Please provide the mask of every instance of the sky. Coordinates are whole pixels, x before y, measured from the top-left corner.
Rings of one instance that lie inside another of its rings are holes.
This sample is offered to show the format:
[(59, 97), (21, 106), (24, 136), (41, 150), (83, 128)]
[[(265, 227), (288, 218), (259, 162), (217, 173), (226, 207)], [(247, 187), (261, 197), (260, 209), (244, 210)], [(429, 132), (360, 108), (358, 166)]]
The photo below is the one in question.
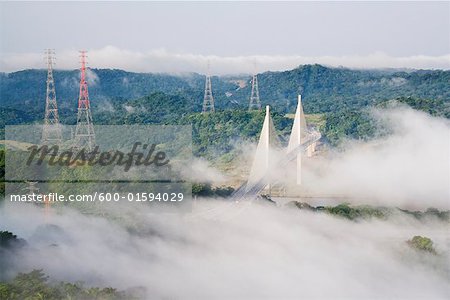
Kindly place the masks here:
[(206, 64), (210, 61), (210, 72), (220, 74), (272, 70), (283, 70), (307, 63), (319, 63), (332, 66), (344, 66), (354, 68), (415, 68), (450, 69), (450, 2), (197, 2), (0, 2), (0, 70), (8, 72), (28, 68), (43, 68), (43, 49), (55, 48), (59, 68), (76, 68), (78, 61), (77, 50), (84, 49), (89, 50), (91, 67), (116, 68), (145, 72), (206, 72)]

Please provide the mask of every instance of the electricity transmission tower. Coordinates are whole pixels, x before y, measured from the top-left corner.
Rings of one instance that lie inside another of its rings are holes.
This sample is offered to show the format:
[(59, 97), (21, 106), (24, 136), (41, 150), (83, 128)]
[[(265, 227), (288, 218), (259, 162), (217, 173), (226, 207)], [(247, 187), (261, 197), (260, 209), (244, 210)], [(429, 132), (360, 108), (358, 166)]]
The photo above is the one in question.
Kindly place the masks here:
[(213, 94), (212, 93), (211, 78), (209, 72), (209, 62), (208, 64), (208, 71), (206, 76), (205, 89), (203, 104), (202, 113), (210, 112), (214, 112), (215, 111)]
[(252, 78), (252, 86), (250, 99), (249, 106), (249, 110), (261, 110), (261, 106), (259, 94), (258, 81), (257, 76), (255, 73)]
[(46, 102), (44, 123), (41, 140), (41, 144), (60, 144), (62, 141), (62, 135), (58, 112), (56, 97), (55, 86), (53, 75), (53, 68), (55, 51), (51, 49), (47, 49), (45, 52), (46, 56), (47, 68), (47, 73)]
[(77, 123), (75, 131), (74, 144), (75, 148), (87, 148), (90, 152), (95, 146), (95, 135), (90, 107), (90, 102), (89, 98), (88, 87), (86, 79), (86, 51), (82, 50), (84, 51), (80, 51), (80, 61), (81, 65), (80, 72), (81, 73), (80, 80), (80, 84), (78, 104)]

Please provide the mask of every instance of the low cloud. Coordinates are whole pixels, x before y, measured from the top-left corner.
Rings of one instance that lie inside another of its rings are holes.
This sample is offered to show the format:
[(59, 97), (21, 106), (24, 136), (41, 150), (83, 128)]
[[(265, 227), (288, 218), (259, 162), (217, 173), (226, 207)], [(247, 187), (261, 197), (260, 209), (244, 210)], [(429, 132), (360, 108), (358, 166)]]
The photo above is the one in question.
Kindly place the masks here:
[[(392, 207), (397, 206), (406, 209), (425, 209), (429, 207), (436, 207), (440, 209), (450, 209), (450, 120), (442, 118), (433, 117), (423, 112), (417, 111), (407, 107), (389, 109), (373, 110), (372, 116), (376, 122), (384, 126), (384, 131), (390, 131), (389, 136), (381, 136), (370, 141), (362, 141), (348, 140), (343, 143), (340, 151), (331, 150), (326, 153), (310, 159), (303, 158), (302, 185), (293, 189), (300, 190), (300, 194), (327, 197), (342, 197), (340, 201), (381, 205)], [(277, 175), (276, 178), (295, 178), (295, 165), (293, 164), (288, 175)], [(283, 170), (274, 170), (275, 174), (283, 172)]]
[(93, 70), (89, 69), (87, 69), (86, 72), (86, 80), (89, 85), (89, 86), (93, 86), (97, 85), (97, 84), (100, 80), (98, 76)]
[[(225, 202), (210, 200), (197, 200), (193, 213), (183, 214), (156, 214), (146, 205), (127, 203), (115, 207), (110, 203), (101, 207), (102, 214), (111, 215), (111, 219), (86, 215), (67, 209), (60, 209), (58, 214), (54, 213), (44, 222), (42, 209), (26, 204), (6, 205), (1, 208), (3, 229), (9, 230), (28, 241), (28, 247), (14, 253), (15, 257), (8, 261), (15, 266), (7, 272), (11, 276), (18, 271), (27, 272), (34, 268), (43, 268), (52, 280), (82, 281), (95, 286), (112, 286), (119, 289), (142, 287), (146, 290), (146, 299), (239, 299), (260, 298), (275, 299), (306, 298), (335, 299), (390, 298), (409, 299), (413, 298), (444, 299), (448, 296), (448, 262), (450, 250), (443, 224), (437, 221), (419, 222), (412, 217), (402, 216), (386, 221), (379, 220), (352, 222), (323, 214), (259, 205), (255, 202)], [(416, 235), (426, 235), (432, 239), (438, 255), (417, 252), (409, 248), (405, 241)]]
[[(272, 55), (230, 56), (203, 55), (187, 53), (175, 53), (162, 49), (158, 49), (144, 52), (122, 49), (112, 46), (89, 50), (89, 63), (91, 68), (114, 68), (140, 72), (157, 72), (172, 73), (195, 72), (203, 73), (207, 72), (207, 65), (210, 61), (210, 72), (217, 75), (247, 73), (253, 73), (256, 67), (256, 72), (271, 71), (279, 71), (291, 69), (303, 64), (320, 64), (337, 67), (341, 66), (358, 69), (363, 68), (402, 68), (425, 69), (450, 69), (450, 54), (439, 56), (432, 56), (420, 55), (404, 57), (395, 57), (379, 52), (363, 56), (310, 56), (294, 55), (290, 56)], [(3, 53), (0, 59), (0, 70), (6, 72), (32, 68), (44, 68), (41, 53)], [(56, 53), (58, 60), (57, 69), (73, 69), (78, 68), (78, 52), (73, 50), (63, 50)]]
[(210, 183), (221, 184), (225, 182), (228, 178), (222, 172), (215, 168), (207, 161), (201, 158), (193, 158), (191, 162), (187, 168), (180, 171), (182, 177), (192, 182), (205, 183)]
[(103, 98), (97, 99), (98, 104), (96, 108), (97, 111), (100, 112), (106, 112), (113, 113), (116, 111), (112, 103), (105, 97)]
[[(0, 274), (11, 278), (18, 272), (27, 272), (34, 268), (42, 268), (53, 280), (84, 281), (89, 285), (106, 286), (122, 289), (141, 287), (145, 289), (147, 299), (244, 299), (253, 298), (284, 299), (289, 298), (350, 299), (399, 298), (447, 299), (449, 286), (448, 276), (449, 264), (448, 222), (432, 218), (419, 221), (412, 216), (395, 213), (386, 220), (377, 219), (350, 221), (322, 213), (314, 213), (287, 207), (278, 207), (244, 199), (237, 202), (208, 199), (201, 199), (194, 202), (192, 212), (165, 214), (155, 212), (152, 207), (139, 202), (99, 203), (85, 203), (82, 210), (102, 215), (82, 214), (68, 207), (55, 206), (45, 220), (44, 209), (31, 204), (6, 202), (0, 209), (1, 230), (9, 230), (28, 241), (28, 246), (15, 252), (13, 258), (8, 258), (9, 269)], [(303, 184), (311, 190), (326, 193), (348, 193), (356, 197), (355, 204), (381, 203), (388, 206), (448, 208), (449, 178), (449, 121), (407, 108), (373, 111), (374, 118), (387, 125), (393, 134), (370, 142), (348, 142), (344, 152), (332, 153), (320, 159), (305, 160)], [(417, 235), (427, 236), (433, 240), (437, 254), (421, 253), (410, 248), (406, 241)], [(202, 172), (205, 177), (221, 178), (220, 174), (200, 160), (192, 164), (192, 172)]]
[(124, 109), (128, 112), (126, 113), (133, 113), (137, 110), (132, 106), (128, 105), (123, 105)]

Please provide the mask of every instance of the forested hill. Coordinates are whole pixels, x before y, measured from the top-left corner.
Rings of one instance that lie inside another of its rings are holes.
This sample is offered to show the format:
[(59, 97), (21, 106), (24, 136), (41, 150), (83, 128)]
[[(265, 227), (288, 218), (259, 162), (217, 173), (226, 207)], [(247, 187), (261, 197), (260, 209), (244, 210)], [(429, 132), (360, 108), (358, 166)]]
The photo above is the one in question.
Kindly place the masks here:
[[(356, 109), (384, 100), (399, 97), (410, 97), (441, 100), (445, 102), (450, 101), (450, 71), (433, 70), (406, 71), (384, 70), (353, 70), (342, 68), (329, 68), (319, 65), (305, 65), (290, 71), (280, 72), (266, 72), (259, 75), (259, 86), (262, 104), (270, 104), (277, 111), (282, 113), (294, 111), (298, 92), (303, 95), (305, 112), (316, 113), (338, 111), (345, 109)], [(100, 69), (92, 69), (88, 74), (90, 96), (94, 115), (102, 111), (107, 111), (119, 106), (125, 108), (127, 102), (159, 92), (177, 97), (183, 106), (183, 111), (200, 111), (203, 97), (204, 76), (197, 74), (172, 75), (147, 73), (133, 73), (120, 70)], [(27, 121), (42, 118), (45, 104), (46, 70), (26, 70), (12, 73), (0, 73), (0, 94), (3, 115), (15, 115)], [(213, 92), (218, 110), (242, 108), (247, 108), (250, 91), (250, 76), (223, 76), (212, 78)], [(54, 76), (56, 84), (56, 92), (61, 115), (72, 116), (77, 104), (79, 72), (77, 70), (69, 71), (56, 70)], [(175, 100), (166, 105), (177, 105)], [(167, 104), (161, 102), (162, 107)]]
[(280, 107), (284, 102), (290, 104), (290, 112), (295, 104), (295, 96), (299, 93), (303, 95), (304, 101), (304, 108), (307, 113), (314, 113), (331, 112), (346, 109), (353, 109), (363, 107), (380, 101), (392, 99), (398, 97), (407, 97), (431, 99), (450, 101), (450, 71), (432, 70), (420, 70), (411, 72), (388, 70), (353, 70), (342, 68), (329, 68), (318, 65), (306, 65), (290, 71), (282, 72), (266, 72), (259, 77), (261, 99), (273, 99)]

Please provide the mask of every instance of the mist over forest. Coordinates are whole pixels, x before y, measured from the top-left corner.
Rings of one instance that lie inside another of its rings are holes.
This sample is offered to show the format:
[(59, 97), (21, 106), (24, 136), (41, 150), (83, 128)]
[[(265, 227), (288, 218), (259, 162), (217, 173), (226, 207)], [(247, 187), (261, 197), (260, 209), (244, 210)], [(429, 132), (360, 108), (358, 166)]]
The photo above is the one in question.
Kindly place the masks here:
[[(322, 134), (315, 156), (303, 160), (301, 195), (320, 195), (324, 199), (290, 198), (278, 203), (269, 196), (234, 201), (232, 195), (249, 175), (265, 115), (265, 111), (247, 111), (252, 77), (245, 75), (212, 77), (216, 113), (200, 114), (205, 76), (196, 73), (175, 75), (125, 72), (121, 70), (92, 69), (87, 73), (94, 125), (192, 125), (192, 161), (179, 175), (192, 184), (193, 199), (189, 211), (157, 213), (144, 203), (129, 202), (53, 205), (49, 213), (40, 205), (0, 201), (0, 298), (19, 299), (44, 295), (45, 299), (181, 299), (318, 298), (346, 298), (447, 299), (450, 286), (449, 270), (450, 174), (450, 96), (448, 86), (450, 75), (448, 71), (355, 70), (314, 65), (305, 65), (290, 71), (258, 73), (262, 106), (271, 105), (271, 117), (282, 147), (273, 154), (282, 158), (291, 133), (297, 95), (301, 93), (307, 123)], [(42, 70), (27, 70), (1, 74), (2, 125), (39, 124), (43, 121), (46, 72)], [(76, 124), (76, 106), (79, 72), (57, 70), (55, 76), (60, 119), (63, 124)], [(269, 171), (279, 184), (289, 186), (295, 176), (294, 168), (274, 168)], [(2, 192), (5, 192), (5, 150), (1, 149)]]
[(440, 1), (158, 1), (0, 1), (0, 300), (156, 300), (349, 299), (449, 300), (450, 292), (450, 2)]

